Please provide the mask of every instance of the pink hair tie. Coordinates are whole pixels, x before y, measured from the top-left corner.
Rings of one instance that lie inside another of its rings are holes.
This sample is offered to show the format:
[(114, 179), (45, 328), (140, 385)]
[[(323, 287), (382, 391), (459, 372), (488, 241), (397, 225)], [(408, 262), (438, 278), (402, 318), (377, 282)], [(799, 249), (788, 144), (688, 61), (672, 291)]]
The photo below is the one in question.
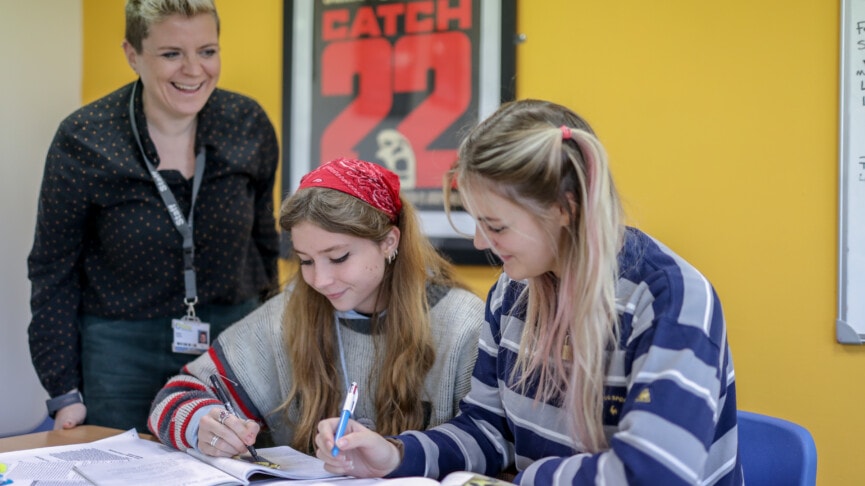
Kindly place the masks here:
[(562, 136), (563, 140), (567, 140), (571, 139), (571, 129), (568, 127), (564, 125), (563, 124), (560, 128), (562, 132)]

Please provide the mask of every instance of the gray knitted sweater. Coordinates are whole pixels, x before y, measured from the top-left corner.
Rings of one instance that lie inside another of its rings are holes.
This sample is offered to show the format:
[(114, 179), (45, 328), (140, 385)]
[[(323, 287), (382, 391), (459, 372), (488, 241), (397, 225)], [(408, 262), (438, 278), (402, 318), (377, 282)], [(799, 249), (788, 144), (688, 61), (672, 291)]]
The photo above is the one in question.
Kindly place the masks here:
[[(228, 379), (223, 381), (239, 413), (267, 426), (275, 445), (290, 444), (293, 432), (285, 421), (283, 411), (273, 412), (283, 402), (292, 384), (292, 368), (284, 349), (282, 321), (287, 294), (283, 293), (273, 298), (222, 333), (207, 352), (184, 367), (180, 374), (170, 379), (154, 400), (147, 426), (163, 443), (182, 450), (196, 447), (198, 423), (209, 407), (221, 405), (209, 385), (209, 376), (216, 373)], [(484, 320), (484, 302), (469, 291), (431, 286), (429, 290), (431, 331), (435, 344), (436, 360), (426, 378), (424, 399), (429, 405), (428, 428), (445, 422), (457, 414), (459, 400), (469, 392), (473, 367), (476, 359), (478, 334)], [(360, 392), (354, 415), (355, 419), (374, 429), (376, 420), (373, 403), (375, 382), (369, 377), (381, 367), (375, 356), (373, 338), (369, 332), (369, 320), (340, 317), (340, 334), (348, 381), (357, 381)], [(336, 369), (342, 369), (341, 363), (335, 363)]]

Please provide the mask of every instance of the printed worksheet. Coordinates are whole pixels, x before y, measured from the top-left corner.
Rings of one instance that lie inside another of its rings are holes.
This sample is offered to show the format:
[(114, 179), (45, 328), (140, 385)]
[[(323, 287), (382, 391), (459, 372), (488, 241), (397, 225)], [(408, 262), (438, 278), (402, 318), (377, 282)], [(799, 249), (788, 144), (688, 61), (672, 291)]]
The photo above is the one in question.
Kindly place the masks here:
[(127, 462), (131, 459), (157, 455), (171, 455), (177, 451), (157, 443), (140, 439), (136, 431), (133, 429), (115, 436), (89, 443), (49, 447), (4, 453), (0, 453), (0, 463), (5, 464), (8, 471), (3, 475), (3, 480), (12, 480), (15, 486), (28, 486), (38, 482), (49, 482), (56, 486), (91, 484), (75, 470), (76, 465)]

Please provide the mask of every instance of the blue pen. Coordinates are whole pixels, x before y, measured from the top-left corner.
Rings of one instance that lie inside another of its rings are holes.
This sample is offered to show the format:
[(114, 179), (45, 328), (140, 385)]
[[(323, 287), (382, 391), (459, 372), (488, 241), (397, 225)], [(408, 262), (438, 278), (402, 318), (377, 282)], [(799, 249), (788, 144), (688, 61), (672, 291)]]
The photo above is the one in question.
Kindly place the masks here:
[[(344, 435), (349, 419), (353, 413), (358, 397), (358, 388), (356, 382), (352, 382), (347, 393), (347, 396), (342, 411), (334, 440), (334, 444)], [(339, 449), (335, 444), (332, 450), (332, 456), (336, 457), (339, 453)]]

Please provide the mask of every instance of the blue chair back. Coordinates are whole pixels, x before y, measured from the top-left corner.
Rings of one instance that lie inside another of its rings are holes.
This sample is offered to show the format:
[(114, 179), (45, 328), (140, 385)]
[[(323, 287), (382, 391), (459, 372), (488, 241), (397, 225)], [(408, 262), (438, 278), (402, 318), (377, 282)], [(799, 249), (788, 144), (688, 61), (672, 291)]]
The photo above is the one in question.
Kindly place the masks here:
[(816, 482), (817, 464), (817, 453), (814, 441), (809, 431), (796, 423), (770, 416), (739, 410), (737, 415), (739, 454), (744, 473), (745, 485), (750, 486), (814, 486)]
[[(0, 431), (0, 438), (2, 438), (33, 433), (49, 431), (53, 430), (54, 420), (46, 415), (42, 422), (33, 428), (22, 431), (8, 433), (6, 432)], [(5, 483), (0, 482), (0, 486)]]

